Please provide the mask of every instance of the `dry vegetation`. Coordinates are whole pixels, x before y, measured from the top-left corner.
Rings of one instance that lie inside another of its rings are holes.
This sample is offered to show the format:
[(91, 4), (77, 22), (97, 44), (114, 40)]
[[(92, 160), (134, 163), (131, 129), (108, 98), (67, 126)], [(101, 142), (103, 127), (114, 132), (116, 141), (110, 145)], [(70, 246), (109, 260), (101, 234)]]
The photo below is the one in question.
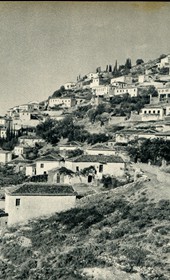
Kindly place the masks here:
[(169, 280), (170, 268), (168, 262), (170, 255), (169, 237), (168, 233), (170, 229), (169, 221), (170, 217), (170, 205), (168, 199), (155, 200), (149, 198), (145, 182), (134, 183), (112, 190), (107, 191), (86, 197), (79, 201), (76, 208), (50, 217), (33, 221), (28, 224), (6, 230), (1, 237), (0, 250), (1, 254), (0, 263), (0, 279), (27, 279), (31, 280), (38, 279), (45, 280), (72, 279), (90, 279), (141, 280), (149, 280), (153, 279), (165, 280)]

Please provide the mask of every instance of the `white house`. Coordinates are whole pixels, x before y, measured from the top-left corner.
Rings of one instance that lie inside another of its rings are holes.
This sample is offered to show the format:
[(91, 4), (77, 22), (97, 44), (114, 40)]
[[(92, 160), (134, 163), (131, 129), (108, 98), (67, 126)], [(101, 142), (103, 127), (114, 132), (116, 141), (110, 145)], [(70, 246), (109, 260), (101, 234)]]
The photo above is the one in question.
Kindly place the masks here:
[(5, 164), (12, 160), (12, 152), (11, 151), (7, 151), (0, 149), (0, 164), (3, 163), (1, 164)]
[(95, 77), (93, 78), (91, 83), (90, 84), (90, 88), (92, 89), (104, 84), (104, 82), (102, 78), (98, 76), (99, 77)]
[(161, 101), (170, 101), (170, 87), (168, 87), (164, 86), (164, 87), (157, 88), (158, 96), (158, 102)]
[(64, 86), (65, 90), (70, 90), (74, 89), (76, 84), (72, 82), (67, 82), (69, 83), (65, 83)]
[(98, 145), (95, 145), (86, 149), (85, 152), (85, 154), (92, 155), (105, 155), (107, 156), (116, 155), (116, 150), (114, 149), (112, 149), (107, 146), (96, 144)]
[[(74, 172), (78, 172), (83, 169), (92, 166), (95, 168), (96, 172), (96, 178), (101, 179), (103, 175), (110, 174), (108, 175), (118, 176), (122, 176), (124, 175), (125, 167), (125, 163), (122, 158), (118, 156), (92, 155), (82, 155), (80, 156), (75, 158), (67, 159), (65, 161), (65, 167), (73, 171)], [(89, 180), (89, 181), (93, 179), (91, 177), (87, 179)]]
[(32, 110), (39, 110), (41, 106), (38, 101), (31, 101), (27, 104), (30, 105)]
[(126, 87), (122, 88), (115, 88), (114, 91), (114, 95), (119, 95), (128, 94), (132, 97), (134, 97), (138, 96), (139, 89), (137, 88), (139, 87)]
[(139, 131), (138, 130), (130, 129), (122, 129), (124, 130), (117, 131), (115, 134), (115, 139), (116, 143), (122, 143), (126, 144), (130, 141), (138, 139), (138, 135)]
[(82, 149), (81, 144), (77, 142), (73, 141), (71, 142), (69, 142), (65, 144), (58, 144), (59, 152), (64, 152), (71, 151), (79, 149)]
[(166, 57), (162, 58), (160, 62), (158, 63), (157, 64), (158, 68), (161, 68), (159, 69), (164, 68), (168, 67), (169, 69), (170, 65), (170, 55), (169, 53)]
[(90, 168), (88, 172), (88, 174), (83, 174), (80, 172), (74, 172), (64, 167), (60, 167), (62, 168), (55, 168), (51, 170), (49, 170), (48, 175), (48, 183), (51, 184), (57, 183), (58, 184), (63, 184), (74, 185), (74, 186), (78, 184), (78, 185), (83, 184), (98, 185), (99, 181), (96, 177), (95, 175), (94, 168)]
[(0, 117), (0, 126), (6, 126), (6, 118), (1, 116)]
[(98, 78), (99, 74), (100, 73), (91, 72), (86, 75), (88, 80), (89, 78), (90, 80), (96, 78)]
[(145, 75), (139, 75), (138, 78), (138, 83), (142, 83), (150, 81), (149, 75), (143, 74)]
[(7, 129), (3, 126), (0, 125), (0, 138), (6, 138), (7, 136)]
[(27, 111), (27, 112), (31, 110), (32, 108), (31, 104), (22, 104), (24, 105), (19, 105), (18, 107), (19, 111)]
[(17, 173), (21, 171), (25, 172), (26, 166), (32, 162), (31, 160), (26, 159), (21, 155), (17, 156), (19, 157), (13, 159), (7, 163), (9, 167), (10, 166), (14, 167), (14, 171)]
[(25, 175), (28, 176), (32, 177), (32, 176), (36, 175), (36, 164), (35, 163), (31, 163), (33, 164), (26, 165), (25, 171)]
[(109, 95), (114, 95), (114, 87), (113, 87), (110, 85), (98, 85), (100, 86), (93, 87), (93, 93), (97, 96), (102, 96), (106, 95), (111, 96)]
[(64, 164), (63, 158), (60, 156), (56, 156), (46, 155), (48, 156), (43, 156), (36, 160), (36, 175), (48, 174), (48, 171), (54, 168), (63, 166)]
[(120, 76), (118, 77), (112, 78), (111, 80), (111, 84), (113, 84), (115, 82), (122, 82), (128, 84), (132, 84), (132, 77), (130, 76)]
[(54, 98), (50, 98), (48, 104), (49, 107), (51, 108), (57, 106), (55, 105), (60, 105), (65, 108), (69, 108), (75, 106), (76, 104), (76, 99), (71, 97), (58, 97)]
[(17, 156), (24, 155), (27, 151), (31, 151), (31, 147), (25, 146), (21, 144), (22, 145), (18, 145), (14, 147), (13, 154)]
[(159, 105), (153, 105), (155, 104), (151, 105), (151, 104), (149, 105), (145, 105), (145, 107), (141, 109), (140, 116), (141, 114), (142, 121), (154, 121), (163, 120), (164, 118), (164, 110), (163, 106), (162, 106), (158, 104)]
[(12, 190), (6, 190), (5, 199), (5, 211), (8, 215), (8, 226), (12, 226), (15, 224), (28, 222), (28, 220), (33, 219), (40, 217), (55, 214), (53, 213), (64, 211), (70, 209), (75, 206), (76, 202), (76, 194), (71, 186), (66, 185), (62, 185), (39, 183), (26, 183), (18, 186)]
[(111, 85), (117, 88), (123, 88), (127, 86), (127, 83), (122, 82), (118, 81), (113, 81), (112, 80)]
[(42, 139), (42, 138), (35, 135), (36, 136), (30, 135), (24, 135), (20, 137), (19, 136), (19, 140), (18, 138), (20, 144), (26, 145), (32, 147), (34, 147), (36, 143), (39, 144), (44, 144), (45, 142), (46, 141)]

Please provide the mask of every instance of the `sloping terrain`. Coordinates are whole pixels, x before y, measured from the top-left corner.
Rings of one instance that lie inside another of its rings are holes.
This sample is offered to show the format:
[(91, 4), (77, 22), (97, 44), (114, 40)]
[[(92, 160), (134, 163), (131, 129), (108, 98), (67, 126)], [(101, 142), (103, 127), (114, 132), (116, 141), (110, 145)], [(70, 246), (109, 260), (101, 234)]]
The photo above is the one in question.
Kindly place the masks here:
[(148, 194), (154, 191), (154, 185), (149, 182), (145, 182), (140, 179), (138, 182), (129, 184), (113, 190), (107, 191), (89, 196), (78, 201), (76, 208), (50, 217), (32, 221), (28, 224), (5, 230), (1, 236), (0, 251), (0, 279), (27, 279), (32, 280), (36, 279), (47, 280), (67, 279), (68, 280), (79, 279), (138, 280), (147, 279), (168, 280), (170, 275), (170, 268), (169, 264), (170, 254), (170, 236), (168, 235), (170, 228), (169, 220), (170, 218), (170, 205), (169, 201), (166, 197), (159, 199), (150, 198)]

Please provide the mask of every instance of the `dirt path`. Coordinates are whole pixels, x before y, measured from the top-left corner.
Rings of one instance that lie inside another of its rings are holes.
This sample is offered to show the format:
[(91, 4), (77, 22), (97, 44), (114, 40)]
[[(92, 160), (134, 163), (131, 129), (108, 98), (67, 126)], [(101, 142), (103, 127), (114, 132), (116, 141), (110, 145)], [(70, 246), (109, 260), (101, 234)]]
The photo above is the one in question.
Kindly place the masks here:
[(141, 168), (142, 172), (143, 170), (144, 172), (150, 180), (145, 183), (146, 188), (147, 186), (147, 191), (150, 198), (151, 199), (157, 200), (164, 199), (170, 199), (170, 182), (166, 183), (158, 181), (157, 178), (157, 171), (159, 168), (155, 166), (149, 166), (146, 164), (133, 164), (133, 167), (136, 168)]

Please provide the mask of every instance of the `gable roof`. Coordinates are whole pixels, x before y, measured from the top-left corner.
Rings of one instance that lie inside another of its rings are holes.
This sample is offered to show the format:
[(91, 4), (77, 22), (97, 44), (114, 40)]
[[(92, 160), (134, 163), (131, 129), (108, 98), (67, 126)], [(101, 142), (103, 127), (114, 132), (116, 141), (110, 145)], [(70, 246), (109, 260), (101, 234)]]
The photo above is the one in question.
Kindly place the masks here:
[(19, 157), (13, 159), (9, 162), (6, 164), (12, 164), (27, 163), (32, 163), (32, 160), (26, 159), (21, 155), (17, 156)]
[(36, 158), (36, 162), (45, 161), (62, 161), (63, 159), (64, 158), (59, 155), (55, 156), (50, 155), (46, 155), (41, 157), (37, 159)]
[(110, 163), (124, 163), (123, 159), (119, 156), (115, 156), (111, 155), (113, 156), (97, 155), (81, 155), (81, 156), (74, 158), (69, 159), (66, 161), (77, 162), (93, 162)]
[(17, 186), (13, 189), (7, 190), (9, 189), (6, 189), (6, 193), (14, 196), (20, 195), (27, 196), (46, 196), (44, 195), (51, 196), (69, 196), (76, 195), (76, 194), (72, 186), (68, 185), (52, 184), (42, 183), (38, 183), (28, 182), (30, 183), (25, 183)]

